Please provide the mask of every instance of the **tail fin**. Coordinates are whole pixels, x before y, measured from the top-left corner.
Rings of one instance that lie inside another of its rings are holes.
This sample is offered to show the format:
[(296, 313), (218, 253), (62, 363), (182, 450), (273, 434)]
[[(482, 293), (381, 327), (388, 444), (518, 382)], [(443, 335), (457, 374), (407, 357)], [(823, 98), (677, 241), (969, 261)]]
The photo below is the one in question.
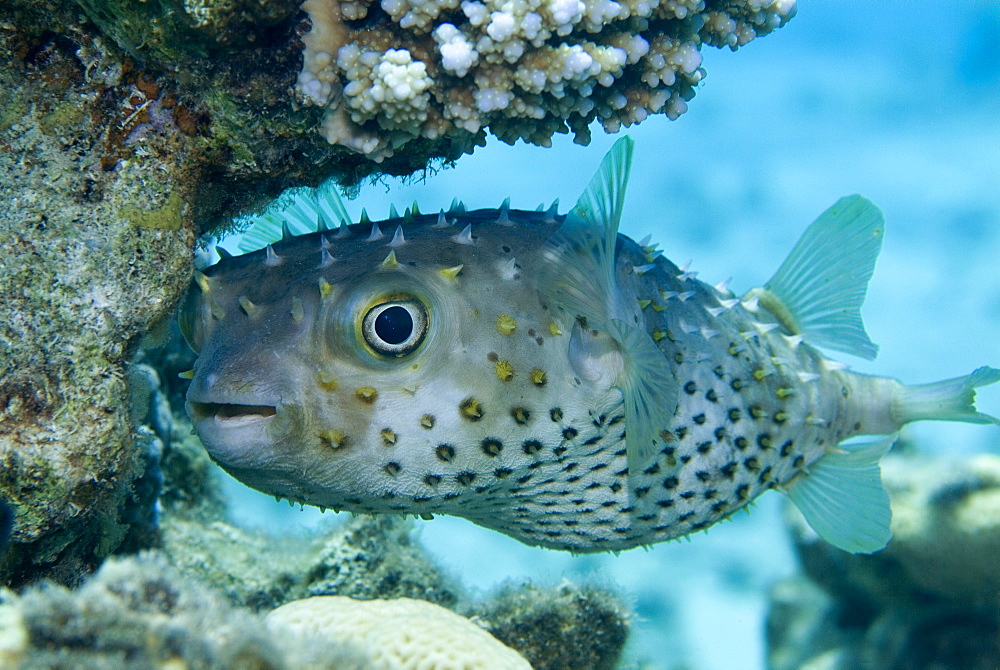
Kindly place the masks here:
[(1000, 425), (1000, 419), (978, 411), (974, 405), (976, 388), (1000, 382), (1000, 370), (982, 366), (969, 375), (928, 384), (903, 386), (894, 402), (893, 415), (901, 424), (919, 420), (934, 420), (957, 421), (971, 423)]

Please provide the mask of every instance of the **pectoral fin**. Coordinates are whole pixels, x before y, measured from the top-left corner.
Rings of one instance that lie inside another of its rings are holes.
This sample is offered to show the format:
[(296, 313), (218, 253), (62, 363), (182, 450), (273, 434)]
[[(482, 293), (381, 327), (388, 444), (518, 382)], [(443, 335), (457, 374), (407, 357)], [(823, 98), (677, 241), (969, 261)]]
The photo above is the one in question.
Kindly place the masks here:
[[(619, 222), (629, 175), (633, 145), (631, 138), (625, 137), (617, 142), (605, 157), (598, 171), (558, 231), (547, 243), (545, 254), (547, 263), (541, 274), (540, 290), (562, 319), (565, 330), (581, 317), (593, 330), (606, 332), (617, 344), (616, 356), (602, 356), (609, 366), (606, 377), (622, 392), (625, 413), (626, 447), (630, 473), (640, 472), (654, 459), (662, 440), (659, 433), (668, 428), (677, 406), (677, 386), (667, 359), (643, 327), (642, 315), (635, 300), (622, 299), (615, 277), (615, 257)], [(591, 379), (605, 376), (591, 370), (586, 376)], [(586, 365), (592, 365), (597, 356), (588, 356)]]

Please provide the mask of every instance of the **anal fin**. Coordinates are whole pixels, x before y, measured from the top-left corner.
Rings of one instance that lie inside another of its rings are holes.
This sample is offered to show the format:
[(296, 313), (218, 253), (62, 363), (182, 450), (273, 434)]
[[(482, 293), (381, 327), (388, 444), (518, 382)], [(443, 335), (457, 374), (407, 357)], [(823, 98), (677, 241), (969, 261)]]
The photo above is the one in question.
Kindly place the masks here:
[(879, 462), (896, 441), (896, 434), (872, 440), (843, 443), (829, 452), (785, 488), (788, 495), (813, 529), (827, 542), (849, 553), (873, 553), (885, 547), (892, 535), (890, 528), (891, 516), (889, 497), (882, 484)]

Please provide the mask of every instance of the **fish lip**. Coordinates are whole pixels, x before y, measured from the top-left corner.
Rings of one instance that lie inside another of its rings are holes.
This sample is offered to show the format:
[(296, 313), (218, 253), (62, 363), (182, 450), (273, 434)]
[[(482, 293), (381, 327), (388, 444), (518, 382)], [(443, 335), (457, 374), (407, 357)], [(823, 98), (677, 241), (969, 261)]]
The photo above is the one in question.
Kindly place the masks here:
[(186, 404), (187, 412), (197, 426), (209, 422), (220, 428), (234, 428), (271, 422), (275, 418), (280, 410), (279, 404), (270, 399), (260, 398), (188, 398)]

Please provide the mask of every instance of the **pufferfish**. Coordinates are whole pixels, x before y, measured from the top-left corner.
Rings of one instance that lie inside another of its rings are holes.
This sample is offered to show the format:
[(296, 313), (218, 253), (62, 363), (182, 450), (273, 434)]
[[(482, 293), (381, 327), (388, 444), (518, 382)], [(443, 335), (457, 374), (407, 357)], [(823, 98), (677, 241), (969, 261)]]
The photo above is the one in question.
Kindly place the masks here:
[[(412, 209), (381, 222), (348, 224), (336, 194), (324, 190), (269, 218), (282, 237), (253, 252), (226, 257), (197, 275), (180, 316), (184, 336), (198, 355), (187, 394), (187, 409), (212, 459), (243, 483), (280, 498), (349, 512), (460, 516), (529, 544), (575, 552), (618, 551), (699, 532), (734, 514), (770, 488), (786, 493), (821, 537), (848, 552), (876, 552), (891, 539), (889, 500), (880, 480), (879, 462), (903, 424), (926, 419), (1000, 424), (974, 407), (975, 388), (1000, 381), (1000, 370), (983, 367), (964, 377), (917, 386), (849, 371), (820, 352), (817, 346), (872, 359), (878, 351), (863, 329), (860, 310), (881, 244), (885, 222), (879, 208), (858, 195), (841, 198), (811, 225), (772, 279), (739, 297), (723, 285), (710, 287), (648, 247), (617, 233), (631, 161), (632, 140), (618, 140), (572, 211), (496, 209), (468, 211), (459, 203), (433, 216)], [(293, 236), (288, 225), (317, 230)]]

